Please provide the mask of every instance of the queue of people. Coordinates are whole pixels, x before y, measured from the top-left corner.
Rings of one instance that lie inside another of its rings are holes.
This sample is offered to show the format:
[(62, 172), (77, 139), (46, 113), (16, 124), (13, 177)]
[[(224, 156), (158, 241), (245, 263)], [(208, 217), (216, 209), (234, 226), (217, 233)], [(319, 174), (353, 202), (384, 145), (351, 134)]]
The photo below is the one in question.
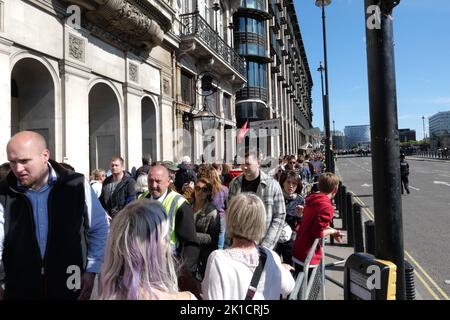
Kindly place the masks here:
[[(336, 190), (337, 177), (329, 173), (323, 174), (324, 166), (320, 155), (313, 155), (312, 159), (290, 156), (281, 158), (274, 175), (264, 171), (258, 150), (248, 150), (238, 166), (218, 163), (193, 165), (188, 157), (183, 157), (180, 166), (170, 161), (152, 162), (150, 156), (144, 155), (141, 167), (131, 173), (125, 170), (124, 159), (118, 156), (112, 157), (108, 174), (102, 169), (93, 170), (90, 183), (84, 176), (53, 161), (43, 136), (30, 131), (22, 131), (13, 136), (6, 147), (10, 168), (5, 178), (0, 181), (0, 299), (146, 299), (278, 299), (287, 297), (293, 289), (295, 271), (299, 270), (312, 237), (332, 235), (338, 240), (342, 236), (338, 230), (328, 228), (332, 217), (332, 200)], [(67, 278), (72, 267), (81, 272), (80, 285), (68, 286)], [(305, 194), (304, 187), (316, 182), (319, 193)], [(100, 284), (96, 296), (91, 296), (96, 276)]]

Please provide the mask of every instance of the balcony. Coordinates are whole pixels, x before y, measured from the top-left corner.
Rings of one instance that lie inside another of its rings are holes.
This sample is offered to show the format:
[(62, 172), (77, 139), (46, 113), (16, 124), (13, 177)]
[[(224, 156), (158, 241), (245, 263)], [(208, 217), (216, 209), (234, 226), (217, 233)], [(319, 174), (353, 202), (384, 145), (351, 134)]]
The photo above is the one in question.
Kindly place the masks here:
[(237, 12), (241, 15), (251, 16), (257, 18), (265, 20), (267, 20), (271, 18), (271, 14), (269, 12), (265, 11), (265, 0), (241, 0), (240, 5)]
[(236, 93), (236, 99), (239, 101), (253, 99), (261, 100), (265, 102), (267, 102), (267, 97), (268, 99), (267, 93), (267, 89), (260, 87), (246, 87)]
[(199, 61), (204, 60), (209, 61), (214, 58), (214, 70), (219, 73), (225, 75), (229, 74), (238, 77), (233, 77), (235, 82), (245, 83), (245, 66), (244, 59), (220, 37), (218, 33), (214, 30), (198, 12), (180, 15), (181, 23), (181, 50), (190, 51)]

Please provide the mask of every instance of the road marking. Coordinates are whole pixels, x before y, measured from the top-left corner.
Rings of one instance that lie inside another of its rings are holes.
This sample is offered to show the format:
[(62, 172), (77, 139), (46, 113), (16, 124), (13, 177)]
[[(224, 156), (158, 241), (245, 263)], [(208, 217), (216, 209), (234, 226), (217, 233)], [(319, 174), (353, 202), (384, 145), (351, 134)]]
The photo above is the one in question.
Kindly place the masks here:
[(445, 280), (445, 284), (450, 285), (450, 280)]
[(432, 284), (436, 287), (436, 288), (446, 300), (450, 300), (449, 296), (439, 287), (436, 283), (428, 274), (420, 265), (417, 261), (416, 262), (409, 253), (405, 250), (405, 253), (414, 264), (416, 264), (416, 265), (430, 282)]
[(435, 184), (445, 185), (450, 187), (450, 183), (446, 182), (438, 181), (433, 181), (434, 185)]
[(436, 300), (442, 300), (439, 297), (426, 282), (424, 278), (419, 274), (417, 270), (414, 270), (415, 277), (416, 275), (422, 283), (433, 297)]
[(420, 189), (412, 186), (410, 186), (408, 187), (414, 190), (419, 191), (420, 191)]
[(361, 185), (361, 187), (372, 187), (372, 185), (370, 184), (364, 183), (366, 184)]
[[(411, 262), (416, 265), (416, 266), (423, 274), (428, 280), (446, 300), (450, 300), (449, 296), (441, 289), (431, 277), (417, 261), (405, 250), (404, 251), (405, 254)], [(436, 300), (441, 300), (425, 281), (419, 274), (417, 270), (415, 270), (415, 273), (421, 281), (422, 283)], [(367, 208), (363, 208), (363, 211), (369, 219), (375, 220), (374, 215), (369, 208), (365, 207)], [(362, 205), (366, 206), (366, 204), (357, 196), (351, 191), (349, 192), (352, 194), (356, 201), (357, 201)]]
[(349, 159), (348, 161), (353, 165), (361, 169), (370, 173), (372, 173), (372, 171), (363, 167), (357, 163)]

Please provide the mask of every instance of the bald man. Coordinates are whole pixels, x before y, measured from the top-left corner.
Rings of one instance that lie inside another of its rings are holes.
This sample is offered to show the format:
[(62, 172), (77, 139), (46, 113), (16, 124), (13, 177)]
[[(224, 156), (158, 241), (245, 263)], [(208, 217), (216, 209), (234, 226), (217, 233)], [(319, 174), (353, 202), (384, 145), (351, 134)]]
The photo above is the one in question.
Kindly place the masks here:
[(7, 144), (7, 156), (12, 170), (0, 184), (0, 298), (11, 299), (89, 299), (93, 288), (95, 275), (100, 270), (109, 229), (109, 225), (106, 213), (83, 175), (66, 169), (51, 159), (44, 138), (36, 132), (22, 131), (13, 136)]
[(193, 274), (196, 272), (199, 252), (199, 246), (193, 216), (192, 208), (188, 202), (183, 196), (172, 190), (169, 187), (171, 181), (168, 169), (162, 165), (151, 166), (148, 176), (148, 191), (142, 194), (141, 198), (149, 198), (161, 202), (166, 211), (170, 221), (171, 239), (171, 244), (179, 255), (183, 257), (183, 260), (188, 270)]

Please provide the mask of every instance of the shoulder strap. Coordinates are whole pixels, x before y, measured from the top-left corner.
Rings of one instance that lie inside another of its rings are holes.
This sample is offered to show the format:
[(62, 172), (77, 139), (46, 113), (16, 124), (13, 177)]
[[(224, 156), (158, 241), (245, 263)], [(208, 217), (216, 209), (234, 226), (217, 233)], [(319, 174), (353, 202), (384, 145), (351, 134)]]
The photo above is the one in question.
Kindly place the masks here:
[(258, 245), (259, 257), (259, 263), (255, 270), (249, 287), (246, 295), (245, 300), (252, 300), (257, 289), (258, 284), (264, 268), (267, 257), (266, 253), (262, 247)]

